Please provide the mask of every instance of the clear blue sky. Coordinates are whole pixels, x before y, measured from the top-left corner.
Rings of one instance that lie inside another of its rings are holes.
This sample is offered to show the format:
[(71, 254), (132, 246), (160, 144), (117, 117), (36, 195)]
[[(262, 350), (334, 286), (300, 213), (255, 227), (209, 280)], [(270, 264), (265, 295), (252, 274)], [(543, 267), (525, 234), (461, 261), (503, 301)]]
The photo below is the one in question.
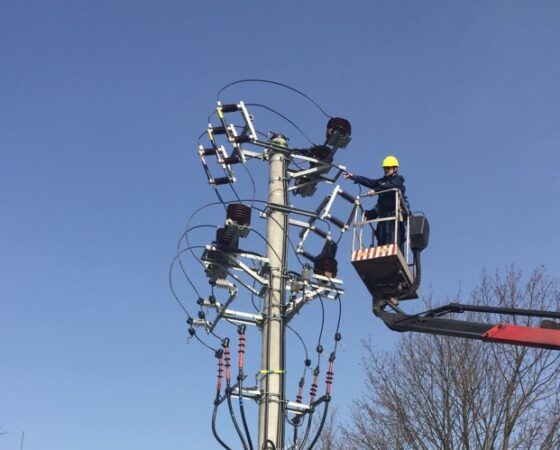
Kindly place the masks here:
[[(210, 432), (210, 421), (216, 366), (210, 354), (195, 343), (187, 345), (185, 318), (173, 300), (167, 284), (168, 267), (188, 216), (197, 207), (214, 200), (196, 156), (196, 137), (203, 131), (221, 85), (240, 78), (269, 78), (295, 86), (317, 100), (331, 114), (347, 117), (353, 124), (353, 142), (337, 159), (361, 175), (379, 175), (379, 161), (389, 152), (399, 156), (413, 208), (426, 211), (432, 226), (431, 244), (425, 254), (423, 288), (441, 300), (462, 290), (465, 302), (483, 267), (492, 271), (512, 263), (527, 271), (542, 263), (558, 277), (560, 162), (560, 5), (553, 1), (436, 1), (282, 2), (14, 1), (0, 1), (0, 298), (0, 426), (10, 434), (0, 438), (0, 450), (18, 449), (20, 432), (26, 430), (25, 450), (217, 449)], [(382, 350), (395, 340), (371, 314), (368, 296), (348, 262), (341, 258), (341, 275), (346, 281), (342, 330), (345, 339), (337, 360), (334, 395), (342, 414), (360, 389), (360, 339), (371, 337)], [(321, 137), (325, 120), (299, 98), (278, 89), (241, 87), (228, 93), (228, 100), (262, 100), (288, 114), (313, 136)], [(318, 309), (309, 308), (297, 321), (297, 329), (316, 333)], [(253, 335), (247, 363), (258, 364), (258, 338)], [(223, 410), (219, 421), (235, 449), (229, 421)], [(204, 220), (218, 224), (222, 215), (209, 213)], [(294, 350), (295, 372), (299, 372), (301, 358)], [(337, 313), (331, 306), (327, 316), (330, 326)], [(302, 138), (286, 127), (295, 142)]]

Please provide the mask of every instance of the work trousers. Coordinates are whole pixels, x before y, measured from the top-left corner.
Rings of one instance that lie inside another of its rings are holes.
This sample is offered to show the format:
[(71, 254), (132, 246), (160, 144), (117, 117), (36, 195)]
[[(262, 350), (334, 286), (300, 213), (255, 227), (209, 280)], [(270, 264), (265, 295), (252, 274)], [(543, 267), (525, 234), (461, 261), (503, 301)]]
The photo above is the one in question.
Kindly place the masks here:
[[(395, 220), (388, 220), (384, 221), (378, 222), (375, 234), (376, 236), (378, 246), (395, 243)], [(404, 245), (406, 233), (406, 227), (403, 222), (399, 222), (397, 228), (397, 237), (396, 241), (402, 253), (404, 253)]]

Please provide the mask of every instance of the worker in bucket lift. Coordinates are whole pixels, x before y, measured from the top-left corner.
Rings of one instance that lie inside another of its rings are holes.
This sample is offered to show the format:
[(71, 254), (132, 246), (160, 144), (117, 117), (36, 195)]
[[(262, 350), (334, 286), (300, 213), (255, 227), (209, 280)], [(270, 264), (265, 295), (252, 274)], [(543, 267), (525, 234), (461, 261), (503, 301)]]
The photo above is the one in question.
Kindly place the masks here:
[[(379, 218), (395, 216), (395, 191), (383, 192), (395, 188), (400, 189), (405, 203), (402, 207), (406, 215), (409, 210), (409, 205), (405, 194), (406, 190), (404, 177), (398, 174), (399, 162), (395, 156), (390, 155), (383, 159), (382, 165), (384, 172), (384, 177), (377, 179), (372, 179), (346, 172), (344, 177), (371, 189), (367, 194), (371, 196), (378, 194), (378, 201), (374, 208), (364, 212), (366, 220), (372, 220)], [(394, 220), (379, 221), (375, 233), (377, 240), (377, 245), (385, 245), (395, 242), (395, 238), (394, 234), (395, 226)], [(402, 252), (403, 250), (406, 231), (404, 222), (399, 222), (397, 242)]]

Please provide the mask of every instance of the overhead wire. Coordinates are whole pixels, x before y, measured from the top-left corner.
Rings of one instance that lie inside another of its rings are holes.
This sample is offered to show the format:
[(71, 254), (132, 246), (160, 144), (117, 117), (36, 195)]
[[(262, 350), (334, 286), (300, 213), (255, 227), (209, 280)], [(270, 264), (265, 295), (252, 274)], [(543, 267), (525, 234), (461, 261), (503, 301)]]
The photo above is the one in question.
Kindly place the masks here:
[(324, 302), (322, 297), (319, 293), (318, 297), (320, 301), (321, 309), (321, 323), (320, 330), (317, 343), (317, 355), (318, 353), (317, 367), (321, 366), (320, 365), (320, 357), (322, 353), (322, 346), (321, 344), (325, 321), (325, 313)]
[[(315, 384), (315, 380), (320, 370), (321, 360), (321, 356), (323, 352), (321, 341), (324, 328), (325, 320), (325, 313), (324, 302), (321, 295), (319, 293), (318, 297), (320, 301), (321, 309), (321, 323), (319, 335), (318, 337), (316, 350), (317, 354), (317, 363), (314, 372), (315, 372), (313, 385), (312, 386), (312, 391), (318, 387)], [(313, 414), (313, 410), (307, 414), (307, 419), (308, 421), (305, 432), (300, 449), (304, 446), (308, 438), (310, 432), (312, 421)]]
[[(193, 289), (199, 298), (203, 298), (202, 297), (196, 286), (192, 281), (187, 272), (184, 266), (181, 258), (181, 254), (185, 253), (186, 251), (190, 251), (194, 258), (199, 262), (199, 258), (194, 254), (194, 248), (206, 248), (203, 246), (189, 246), (184, 249), (180, 249), (180, 244), (184, 236), (185, 236), (191, 231), (195, 229), (206, 227), (215, 227), (212, 225), (199, 225), (186, 230), (180, 238), (177, 246), (177, 250), (176, 261), (178, 262), (182, 272), (187, 281)], [(219, 340), (223, 339), (213, 331), (209, 332)], [(204, 311), (202, 305), (199, 305), (200, 311)], [(181, 307), (187, 312), (185, 307), (180, 303)]]
[[(302, 389), (304, 384), (306, 375), (308, 368), (309, 354), (305, 342), (301, 336), (294, 328), (287, 324), (286, 327), (296, 335), (300, 341), (304, 349), (305, 355), (305, 359), (304, 368), (302, 376), (300, 380), (300, 389)], [(293, 438), (294, 444), (297, 440), (297, 430), (304, 424), (299, 420), (301, 419), (305, 420), (303, 415), (297, 415), (292, 421), (289, 417), (286, 411), (285, 413), (285, 418), (288, 423), (294, 428), (294, 434)]]
[(217, 94), (217, 100), (219, 101), (222, 93), (226, 90), (235, 85), (245, 83), (257, 83), (270, 84), (282, 87), (292, 91), (298, 94), (309, 101), (324, 115), (329, 118), (332, 118), (332, 116), (325, 112), (323, 108), (314, 100), (310, 97), (301, 91), (295, 88), (284, 83), (278, 82), (272, 80), (264, 79), (241, 79), (227, 84), (220, 89)]
[(220, 407), (220, 402), (216, 401), (215, 400), (214, 405), (212, 417), (212, 431), (215, 438), (222, 447), (227, 450), (232, 450), (221, 438), (218, 433), (216, 427), (216, 418), (219, 405)]
[(171, 267), (178, 261), (184, 275), (187, 281), (192, 288), (195, 292), (198, 298), (202, 297), (196, 286), (192, 281), (186, 272), (186, 271), (183, 266), (180, 257), (182, 254), (188, 251), (191, 251), (195, 248), (204, 248), (204, 246), (189, 246), (188, 248), (177, 251), (177, 253), (172, 262)]
[(316, 145), (298, 125), (286, 116), (273, 108), (263, 104), (257, 103), (246, 103), (247, 106), (253, 106), (261, 108), (269, 111), (285, 120), (290, 124), (312, 145)]
[[(324, 427), (325, 422), (328, 414), (328, 409), (330, 402), (330, 394), (327, 389), (327, 393), (323, 400), (325, 404), (321, 420), (314, 437), (311, 442), (307, 449), (308, 450), (312, 450), (318, 439)], [(332, 361), (334, 361), (338, 344), (341, 338), (339, 332), (341, 320), (342, 312), (341, 300), (339, 292), (335, 291), (336, 292), (335, 297), (337, 298), (339, 306), (339, 312), (338, 316), (336, 329), (335, 334), (335, 343), (333, 352), (331, 355), (332, 360), (330, 363), (332, 366)], [(332, 285), (335, 290), (336, 288), (332, 279), (333, 278), (327, 277), (329, 281)], [(302, 443), (301, 450), (304, 446)], [(331, 382), (332, 384), (332, 377)]]
[[(291, 326), (288, 324), (287, 323), (286, 327), (295, 334), (300, 341), (304, 349), (305, 357), (307, 361), (308, 358), (308, 351), (304, 341), (300, 334)], [(304, 374), (306, 370), (307, 369), (304, 369)]]
[[(177, 260), (178, 254), (173, 260), (170, 266), (168, 277), (169, 287), (171, 291), (174, 298), (181, 308), (186, 314), (189, 319), (193, 319), (192, 315), (189, 313), (187, 309), (180, 300), (174, 288), (172, 278), (172, 273), (175, 262)], [(192, 336), (196, 338), (203, 346), (214, 352), (217, 350), (212, 347), (205, 342), (196, 334), (196, 330), (193, 329), (193, 333)]]
[(317, 441), (321, 433), (325, 423), (328, 412), (328, 408), (330, 403), (330, 399), (326, 399), (322, 417), (320, 424), (314, 437), (307, 450), (311, 450), (313, 448)]

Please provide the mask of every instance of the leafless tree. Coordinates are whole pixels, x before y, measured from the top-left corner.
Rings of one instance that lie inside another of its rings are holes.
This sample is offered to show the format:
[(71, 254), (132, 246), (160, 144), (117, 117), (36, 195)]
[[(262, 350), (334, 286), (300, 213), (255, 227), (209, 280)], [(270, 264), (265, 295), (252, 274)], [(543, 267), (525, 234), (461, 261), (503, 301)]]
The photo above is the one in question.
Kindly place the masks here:
[[(417, 334), (406, 334), (401, 337), (396, 350), (390, 353), (376, 353), (371, 341), (364, 344), (366, 353), (362, 363), (366, 378), (363, 396), (353, 402), (349, 419), (341, 428), (332, 423), (330, 433), (335, 433), (334, 441), (337, 447), (322, 447), (322, 449), (358, 450), (459, 449), (503, 450), (520, 449), (556, 450), (560, 448), (560, 352), (549, 350), (485, 343), (461, 339)], [(472, 294), (472, 303), (536, 309), (560, 310), (560, 291), (557, 281), (548, 276), (543, 268), (538, 268), (525, 282), (518, 271), (510, 269), (503, 274), (490, 275), (484, 273), (479, 285)], [(474, 321), (482, 316), (471, 315)]]

